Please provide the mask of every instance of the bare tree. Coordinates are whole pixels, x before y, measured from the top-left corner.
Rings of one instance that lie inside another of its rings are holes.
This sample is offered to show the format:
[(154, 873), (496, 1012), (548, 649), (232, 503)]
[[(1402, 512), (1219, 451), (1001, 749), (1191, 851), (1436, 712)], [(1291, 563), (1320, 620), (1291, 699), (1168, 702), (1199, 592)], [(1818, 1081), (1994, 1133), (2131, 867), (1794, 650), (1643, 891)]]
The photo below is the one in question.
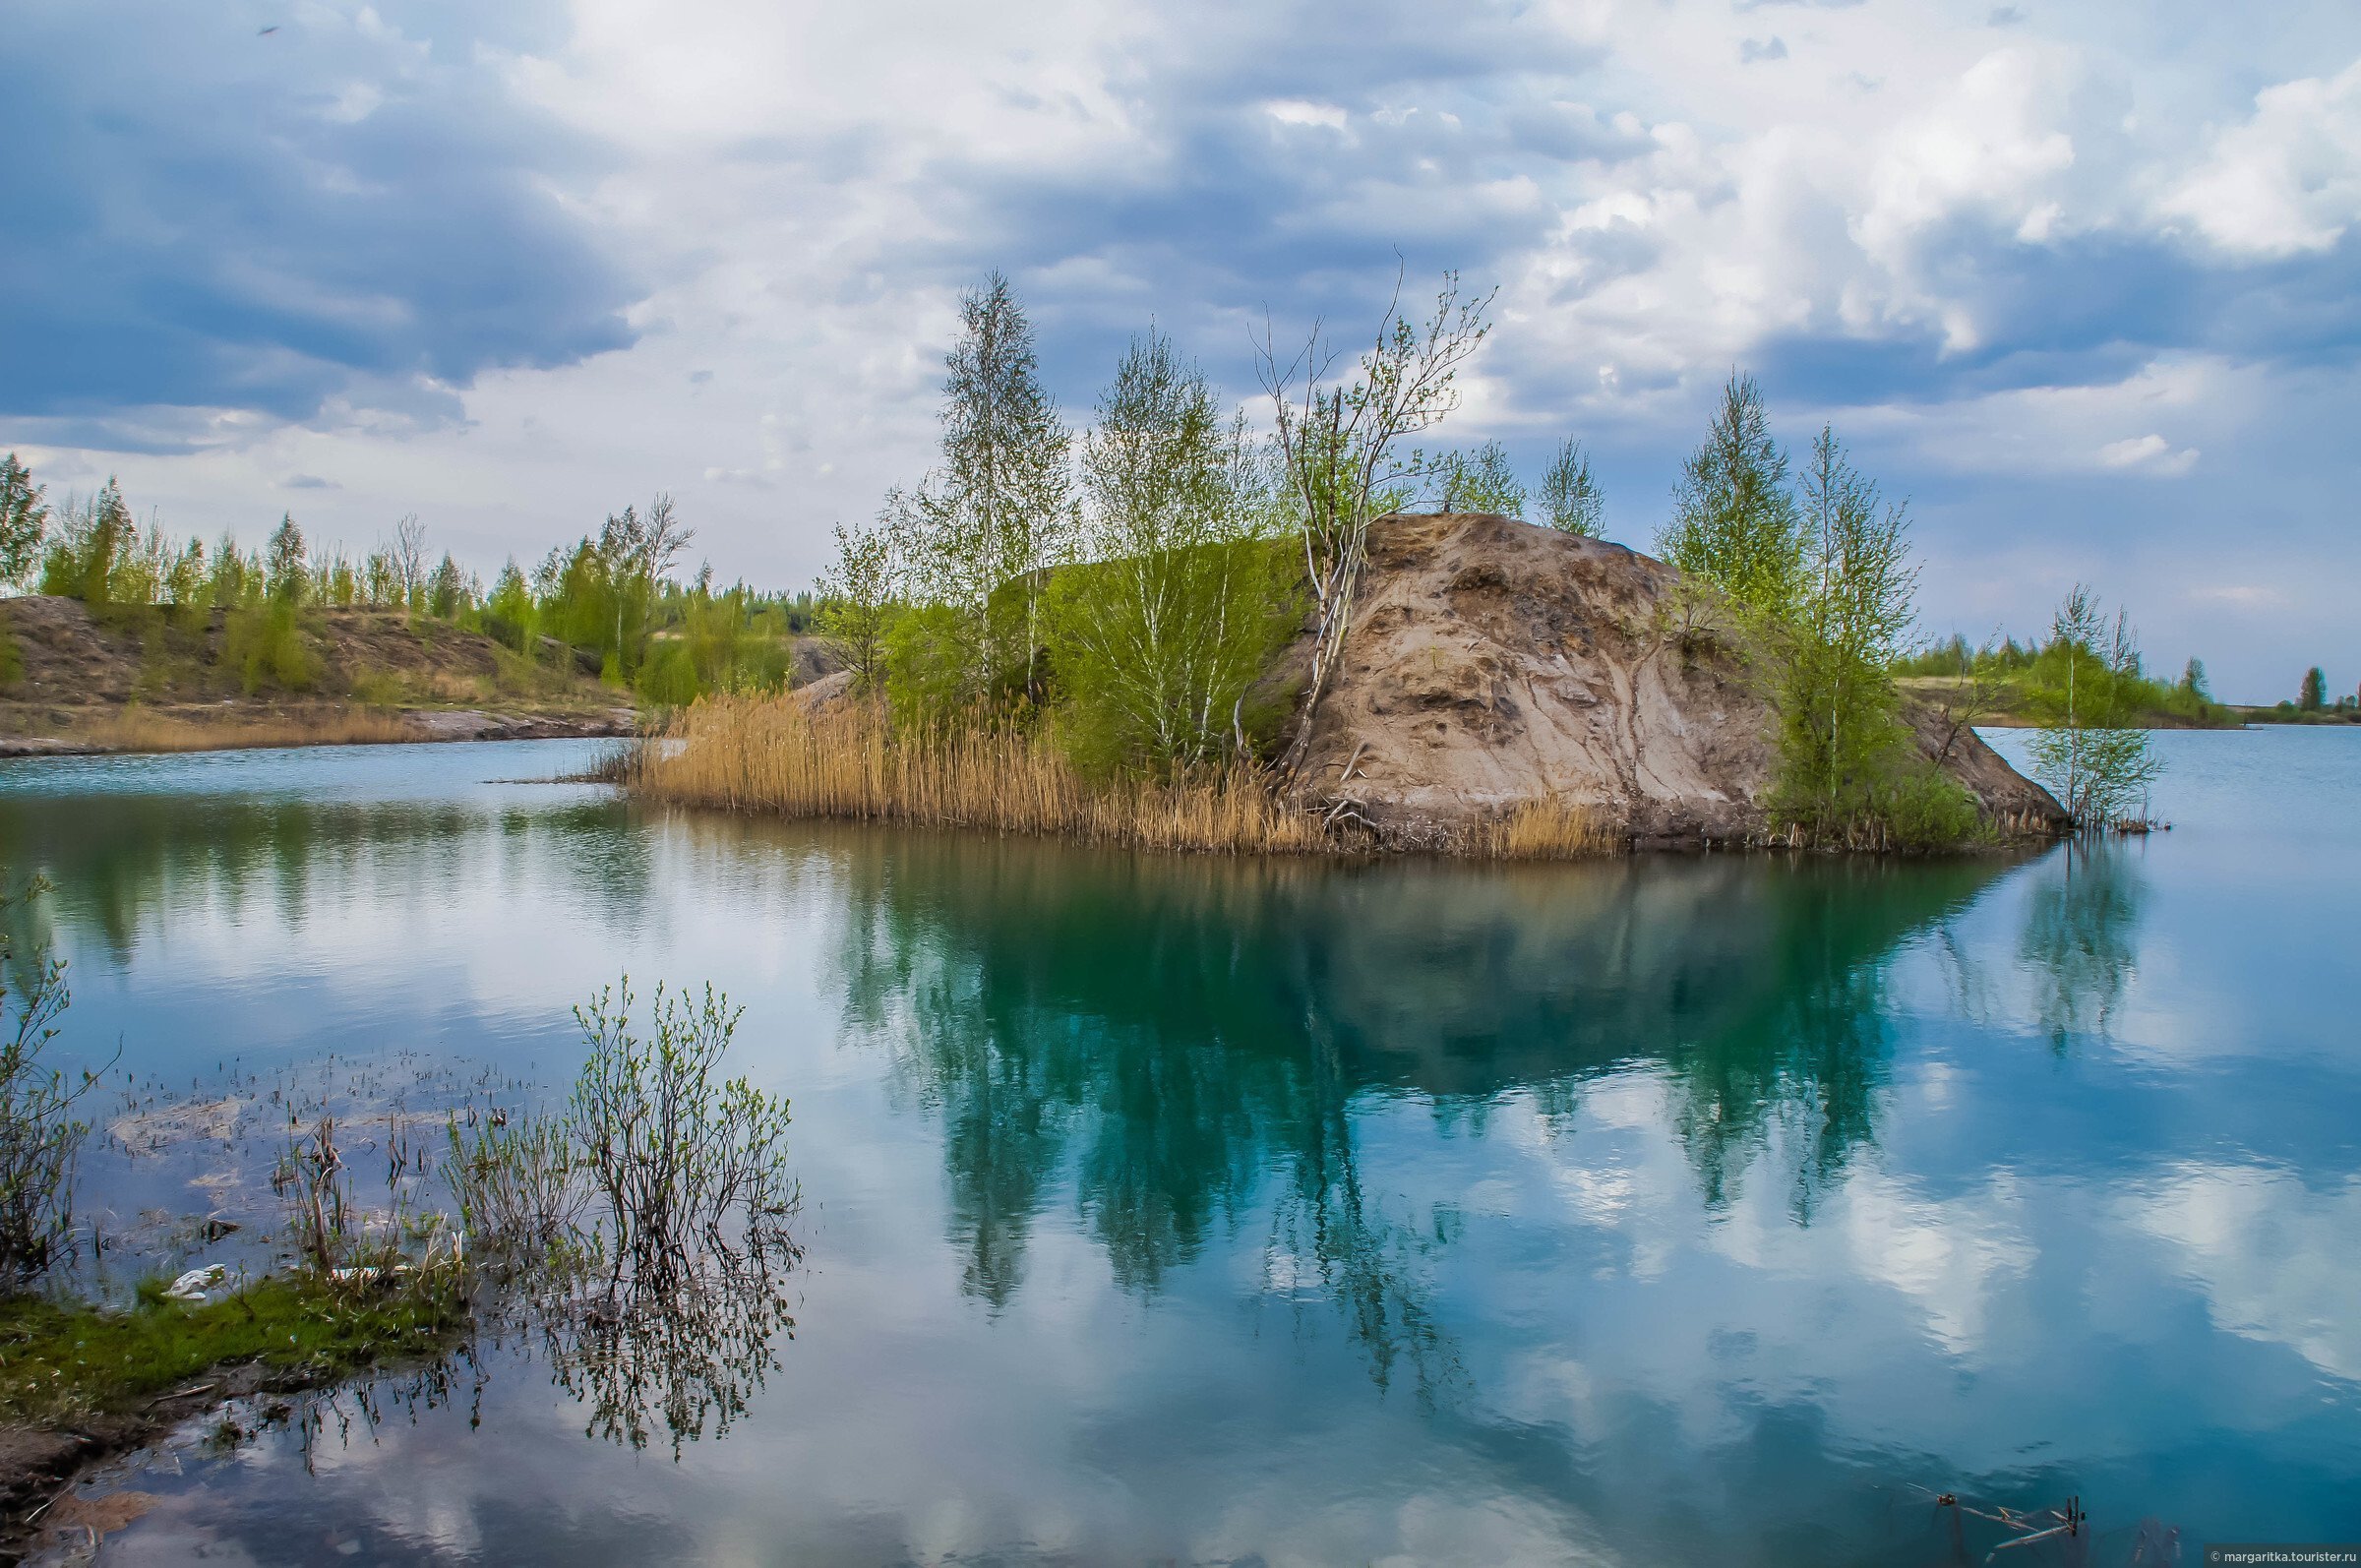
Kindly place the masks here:
[(405, 607), (413, 607), (427, 586), (426, 528), (414, 513), (403, 516), (396, 524), (391, 555), (394, 575)]
[(1340, 354), (1316, 320), (1302, 349), (1282, 363), (1268, 323), (1258, 346), (1260, 382), (1272, 401), (1288, 489), (1299, 520), (1315, 610), (1312, 671), (1296, 732), (1280, 761), (1291, 772), (1301, 764), (1331, 671), (1345, 642), (1377, 497), (1423, 473), (1420, 452), (1399, 453), (1403, 440), (1436, 424), (1456, 406), (1455, 373), (1488, 333), (1484, 316), (1497, 292), (1463, 300), (1457, 272), (1446, 273), (1432, 314), (1419, 326), (1401, 314), (1401, 272), (1372, 347), (1361, 355), (1350, 380), (1334, 374)]

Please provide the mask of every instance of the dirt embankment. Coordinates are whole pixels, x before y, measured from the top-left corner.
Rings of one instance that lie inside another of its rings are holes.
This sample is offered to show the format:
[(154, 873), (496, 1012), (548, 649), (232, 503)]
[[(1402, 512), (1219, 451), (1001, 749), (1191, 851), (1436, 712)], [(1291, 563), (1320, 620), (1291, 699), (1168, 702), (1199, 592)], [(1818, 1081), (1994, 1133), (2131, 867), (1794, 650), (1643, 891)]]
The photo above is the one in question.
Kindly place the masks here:
[(306, 611), (299, 620), (300, 672), (291, 684), (271, 668), (254, 681), (224, 613), (193, 626), (152, 607), (115, 607), (94, 614), (78, 599), (26, 595), (0, 601), (0, 632), (6, 633), (0, 684), (0, 754), (629, 734), (636, 726), (630, 699), (559, 660), (526, 660), (480, 633), (391, 610), (331, 608)]
[[(1488, 514), (1390, 515), (1371, 524), (1369, 561), (1350, 634), (1320, 709), (1297, 791), (1306, 804), (1345, 803), (1391, 843), (1447, 842), (1472, 821), (1499, 816), (1527, 803), (1552, 800), (1598, 813), (1616, 833), (1642, 843), (1760, 841), (1771, 832), (1765, 800), (1776, 770), (1775, 714), (1734, 648), (1683, 603), (1676, 570), (1625, 548)], [(2013, 831), (2055, 831), (2065, 816), (2047, 793), (2024, 778), (1968, 729), (1949, 734), (1935, 714), (1912, 702), (1907, 711), (1922, 750), (1969, 790), (1989, 818)]]

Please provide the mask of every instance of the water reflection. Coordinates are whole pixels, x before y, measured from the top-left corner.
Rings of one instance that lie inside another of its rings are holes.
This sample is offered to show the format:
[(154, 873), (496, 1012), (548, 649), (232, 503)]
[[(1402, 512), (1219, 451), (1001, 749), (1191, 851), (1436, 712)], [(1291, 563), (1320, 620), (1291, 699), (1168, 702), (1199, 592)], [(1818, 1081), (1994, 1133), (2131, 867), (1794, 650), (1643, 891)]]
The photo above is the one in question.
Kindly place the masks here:
[(2069, 843), (2048, 859), (2028, 894), (2019, 960), (2034, 980), (2033, 1011), (2040, 1029), (2059, 1051), (2075, 1036), (2106, 1036), (2137, 968), (2140, 911), (2146, 888), (2138, 864), (2140, 850), (2125, 842), (2100, 839)]
[(176, 924), (270, 922), (286, 935), (365, 901), (376, 908), (443, 909), (484, 885), (533, 888), (535, 896), (619, 924), (641, 917), (650, 903), (650, 845), (616, 802), (575, 790), (561, 804), (493, 806), (452, 802), (323, 803), (217, 796), (126, 795), (107, 800), (103, 812), (75, 797), (14, 799), (0, 815), (0, 864), (20, 874), (42, 872), (55, 885), (49, 916), (119, 968), (131, 964), (142, 933)]
[(1888, 959), (1902, 941), (1963, 910), (2004, 868), (1990, 861), (1903, 868), (1815, 861), (1781, 868), (1726, 860), (1505, 871), (1473, 877), (1449, 868), (1393, 864), (1341, 874), (1330, 868), (1115, 858), (971, 839), (932, 838), (844, 856), (846, 912), (838, 962), (847, 1026), (894, 1053), (901, 1081), (941, 1120), (953, 1228), (969, 1292), (999, 1310), (1021, 1285), (1029, 1230), (1064, 1181), (1124, 1289), (1149, 1294), (1269, 1189), (1278, 1206), (1264, 1272), (1287, 1292), (1315, 1287), (1345, 1310), (1382, 1382), (1397, 1356), (1436, 1348), (1418, 1281), (1450, 1228), (1431, 1215), (1379, 1216), (1362, 1170), (1355, 1108), (1409, 1096), (1475, 1129), (1502, 1095), (1529, 1092), (1563, 1112), (1607, 1071), (1661, 1067), (1674, 1094), (1673, 1123), (1709, 1205), (1726, 1205), (1748, 1168), (1773, 1144), (1802, 1151), (1789, 1179), (1799, 1222), (1858, 1149), (1873, 1145), (1889, 1052)]

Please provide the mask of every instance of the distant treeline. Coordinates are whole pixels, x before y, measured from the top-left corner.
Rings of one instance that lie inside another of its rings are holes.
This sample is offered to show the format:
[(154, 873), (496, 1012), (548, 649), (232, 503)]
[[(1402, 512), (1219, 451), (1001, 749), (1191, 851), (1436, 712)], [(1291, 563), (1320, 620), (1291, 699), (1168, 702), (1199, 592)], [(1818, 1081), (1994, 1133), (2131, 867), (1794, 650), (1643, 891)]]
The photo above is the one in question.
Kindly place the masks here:
[(426, 530), (414, 515), (402, 518), (380, 545), (357, 558), (341, 547), (314, 548), (291, 515), (284, 515), (258, 549), (225, 532), (214, 544), (174, 534), (159, 521), (138, 522), (113, 479), (92, 495), (53, 503), (14, 453), (0, 458), (0, 584), (80, 599), (99, 613), (157, 613), (190, 628), (221, 616), (227, 638), (224, 660), (241, 671), (248, 689), (306, 690), (311, 678), (298, 630), (303, 616), (324, 609), (381, 609), (486, 633), (525, 659), (583, 668), (659, 703), (684, 703), (712, 691), (773, 689), (784, 684), (794, 663), (794, 638), (813, 630), (812, 594), (762, 594), (742, 583), (717, 590), (706, 569), (684, 584), (671, 573), (690, 538), (666, 496), (607, 517), (596, 534), (552, 549), (529, 574), (510, 560), (487, 591), (480, 577), (428, 546)]

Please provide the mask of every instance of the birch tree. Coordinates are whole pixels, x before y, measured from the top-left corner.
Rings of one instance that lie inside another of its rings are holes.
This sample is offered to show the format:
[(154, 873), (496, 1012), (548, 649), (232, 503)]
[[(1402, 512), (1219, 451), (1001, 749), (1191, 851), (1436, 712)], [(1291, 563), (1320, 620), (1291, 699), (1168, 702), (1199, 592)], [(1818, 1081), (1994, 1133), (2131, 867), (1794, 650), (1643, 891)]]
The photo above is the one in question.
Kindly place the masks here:
[(1052, 663), (1066, 696), (1068, 735), (1086, 760), (1133, 765), (1164, 775), (1210, 758), (1228, 745), (1243, 750), (1242, 697), (1272, 648), (1279, 592), (1277, 554), (1257, 532), (1264, 512), (1254, 448), (1241, 416), (1225, 420), (1202, 371), (1179, 357), (1170, 338), (1152, 331), (1133, 340), (1098, 404), (1096, 424), (1084, 440), (1081, 464), (1089, 563), (1062, 571), (1049, 603)]
[(897, 568), (891, 535), (884, 527), (849, 530), (840, 522), (834, 528), (838, 556), (816, 586), (816, 631), (853, 677), (854, 691), (866, 694), (882, 690), (886, 630), (897, 588)]
[(33, 483), (30, 471), (12, 452), (0, 458), (0, 585), (14, 585), (24, 580), (38, 564), (49, 518), (44, 489)]
[(1446, 273), (1432, 312), (1419, 324), (1402, 315), (1400, 275), (1371, 347), (1359, 355), (1352, 374), (1338, 374), (1342, 352), (1316, 321), (1300, 350), (1282, 362), (1267, 323), (1259, 349), (1259, 375), (1272, 408), (1290, 508), (1296, 515), (1315, 618), (1311, 669), (1295, 735), (1280, 761), (1289, 772), (1301, 764), (1334, 665), (1348, 635), (1376, 500), (1425, 472), (1422, 456), (1401, 444), (1437, 423), (1457, 406), (1456, 374), (1489, 332), (1484, 318), (1494, 296), (1464, 298), (1457, 272)]
[(1033, 332), (1005, 277), (997, 271), (961, 301), (962, 337), (946, 357), (941, 466), (914, 491), (889, 497), (898, 548), (919, 596), (951, 612), (945, 621), (966, 667), (959, 682), (972, 698), (991, 685), (1014, 683), (1031, 692), (1031, 665), (1040, 641), (1041, 597), (1046, 570), (1064, 560), (1071, 530), (1069, 439), (1054, 400), (1040, 382)]
[(1570, 436), (1560, 447), (1544, 474), (1539, 499), (1545, 522), (1556, 530), (1583, 537), (1598, 538), (1603, 533), (1603, 500), (1593, 475), (1590, 457), (1579, 441)]
[(1907, 739), (1898, 720), (1899, 696), (1890, 670), (1914, 621), (1912, 602), (1918, 572), (1908, 557), (1907, 508), (1881, 499), (1876, 485), (1856, 470), (1831, 428), (1823, 426), (1803, 477), (1801, 549), (1796, 597), (1773, 633), (1781, 666), (1782, 774), (1780, 793), (1783, 812), (1824, 833), (1876, 807), (1878, 794), (1907, 759)]
[(1676, 512), (1657, 541), (1663, 558), (1691, 577), (1713, 584), (1740, 614), (1757, 621), (1782, 617), (1796, 601), (1803, 583), (1805, 543), (1795, 498), (1788, 488), (1788, 457), (1770, 435), (1761, 391), (1751, 376), (1734, 372), (1725, 389), (1705, 441), (1687, 460), (1675, 496)]
[(2053, 616), (2051, 637), (2036, 665), (2043, 682), (2036, 700), (2047, 725), (2028, 742), (2036, 779), (2047, 787), (2079, 827), (2095, 827), (2122, 814), (2143, 799), (2161, 768), (2146, 730), (2135, 725), (2124, 693), (2127, 680), (2141, 673), (2137, 637), (2122, 610), (2109, 622), (2091, 590), (2078, 582)]

